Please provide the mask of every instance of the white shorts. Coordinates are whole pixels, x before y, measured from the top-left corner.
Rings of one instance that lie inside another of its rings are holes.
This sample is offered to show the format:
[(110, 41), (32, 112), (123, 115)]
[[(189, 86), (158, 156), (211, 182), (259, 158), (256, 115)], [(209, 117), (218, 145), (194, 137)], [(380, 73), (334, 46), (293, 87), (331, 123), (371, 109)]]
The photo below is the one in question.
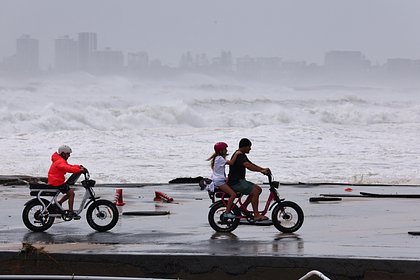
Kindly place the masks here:
[(205, 188), (209, 191), (214, 192), (218, 187), (224, 185), (222, 184), (226, 184), (226, 181), (224, 180), (216, 180), (214, 181), (213, 181)]

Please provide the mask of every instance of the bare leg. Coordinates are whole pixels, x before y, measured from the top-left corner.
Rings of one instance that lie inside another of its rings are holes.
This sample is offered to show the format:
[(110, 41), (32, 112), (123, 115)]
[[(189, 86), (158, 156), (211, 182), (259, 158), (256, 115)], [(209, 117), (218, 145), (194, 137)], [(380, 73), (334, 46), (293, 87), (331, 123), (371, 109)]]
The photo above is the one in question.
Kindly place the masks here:
[(73, 211), (74, 197), (74, 191), (75, 190), (71, 189), (57, 202), (61, 205), (67, 200), (68, 200), (69, 211)]
[(259, 199), (260, 193), (261, 195), (262, 190), (259, 186), (255, 185), (253, 187), (251, 199), (251, 203), (253, 210), (255, 219), (256, 217), (257, 219), (260, 215), (258, 209)]
[(236, 197), (236, 192), (231, 189), (227, 184), (223, 184), (225, 185), (219, 186), (219, 190), (220, 189), (226, 193), (230, 196), (228, 200), (228, 202), (226, 208), (226, 213), (230, 213), (233, 205), (233, 202)]
[(64, 201), (65, 202), (69, 197), (67, 193), (66, 194), (62, 196), (62, 198), (57, 202), (61, 205), (62, 205)]
[[(254, 198), (257, 194), (257, 201), (259, 196), (261, 192), (261, 188), (258, 186), (254, 184), (251, 193), (248, 194), (248, 196), (242, 205), (241, 209), (246, 210), (247, 210), (248, 205), (253, 201), (256, 199)], [(254, 208), (254, 203), (253, 205), (253, 210)], [(258, 212), (258, 207), (257, 210)]]
[(73, 211), (74, 197), (74, 190), (72, 189), (70, 189), (67, 193), (69, 199), (68, 202), (69, 207), (69, 211)]
[(259, 205), (259, 197), (262, 192), (262, 188), (255, 184), (251, 193), (252, 195), (251, 202), (254, 214), (254, 219), (257, 220), (265, 220), (268, 218), (260, 214), (258, 207)]
[(247, 210), (248, 205), (251, 203), (253, 195), (252, 192), (247, 196), (247, 197), (243, 204), (242, 203), (241, 209), (243, 210)]

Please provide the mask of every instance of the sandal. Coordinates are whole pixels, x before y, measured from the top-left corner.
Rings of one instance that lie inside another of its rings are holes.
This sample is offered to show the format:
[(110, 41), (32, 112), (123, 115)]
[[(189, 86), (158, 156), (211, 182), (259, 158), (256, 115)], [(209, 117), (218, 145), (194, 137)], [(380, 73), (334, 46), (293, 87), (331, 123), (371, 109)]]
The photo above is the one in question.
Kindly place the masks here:
[(269, 218), (265, 216), (261, 216), (258, 218), (253, 219), (256, 221), (264, 221), (269, 219)]

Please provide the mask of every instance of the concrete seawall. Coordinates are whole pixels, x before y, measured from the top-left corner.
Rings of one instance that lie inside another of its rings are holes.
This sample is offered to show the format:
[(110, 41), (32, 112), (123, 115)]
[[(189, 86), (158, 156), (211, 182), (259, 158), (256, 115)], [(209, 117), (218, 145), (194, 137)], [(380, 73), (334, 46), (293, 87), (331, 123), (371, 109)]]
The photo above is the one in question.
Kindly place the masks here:
[(344, 259), (340, 258), (301, 258), (258, 256), (214, 256), (192, 255), (146, 255), (80, 254), (21, 254), (13, 252), (0, 252), (0, 274), (7, 275), (49, 274), (54, 275), (85, 275), (131, 277), (147, 277), (193, 279), (268, 279), (297, 280), (311, 270), (319, 270), (329, 278), (347, 280), (364, 279), (368, 280), (379, 279), (420, 279), (420, 262), (407, 260)]

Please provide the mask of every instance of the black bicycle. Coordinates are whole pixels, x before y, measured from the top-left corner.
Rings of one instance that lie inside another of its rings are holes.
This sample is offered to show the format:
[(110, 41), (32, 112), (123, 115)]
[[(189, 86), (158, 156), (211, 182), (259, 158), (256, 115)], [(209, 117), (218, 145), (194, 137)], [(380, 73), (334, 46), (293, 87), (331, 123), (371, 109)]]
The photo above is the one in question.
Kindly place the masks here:
[[(22, 218), (26, 227), (32, 231), (37, 232), (41, 232), (50, 228), (53, 224), (56, 218), (61, 219), (65, 221), (69, 221), (73, 220), (73, 214), (63, 208), (58, 202), (58, 198), (60, 194), (60, 190), (56, 187), (45, 184), (30, 184), (30, 195), (36, 197), (26, 202), (22, 214)], [(102, 232), (110, 230), (117, 224), (119, 217), (119, 212), (114, 203), (96, 196), (93, 189), (96, 182), (90, 178), (90, 174), (86, 168), (84, 174), (84, 179), (81, 183), (85, 190), (85, 193), (79, 207), (79, 209), (74, 212), (78, 215), (87, 208), (86, 216), (87, 222), (91, 228), (97, 231)], [(69, 178), (68, 183), (71, 178), (75, 182), (80, 175)], [(44, 197), (52, 197), (49, 201)]]

